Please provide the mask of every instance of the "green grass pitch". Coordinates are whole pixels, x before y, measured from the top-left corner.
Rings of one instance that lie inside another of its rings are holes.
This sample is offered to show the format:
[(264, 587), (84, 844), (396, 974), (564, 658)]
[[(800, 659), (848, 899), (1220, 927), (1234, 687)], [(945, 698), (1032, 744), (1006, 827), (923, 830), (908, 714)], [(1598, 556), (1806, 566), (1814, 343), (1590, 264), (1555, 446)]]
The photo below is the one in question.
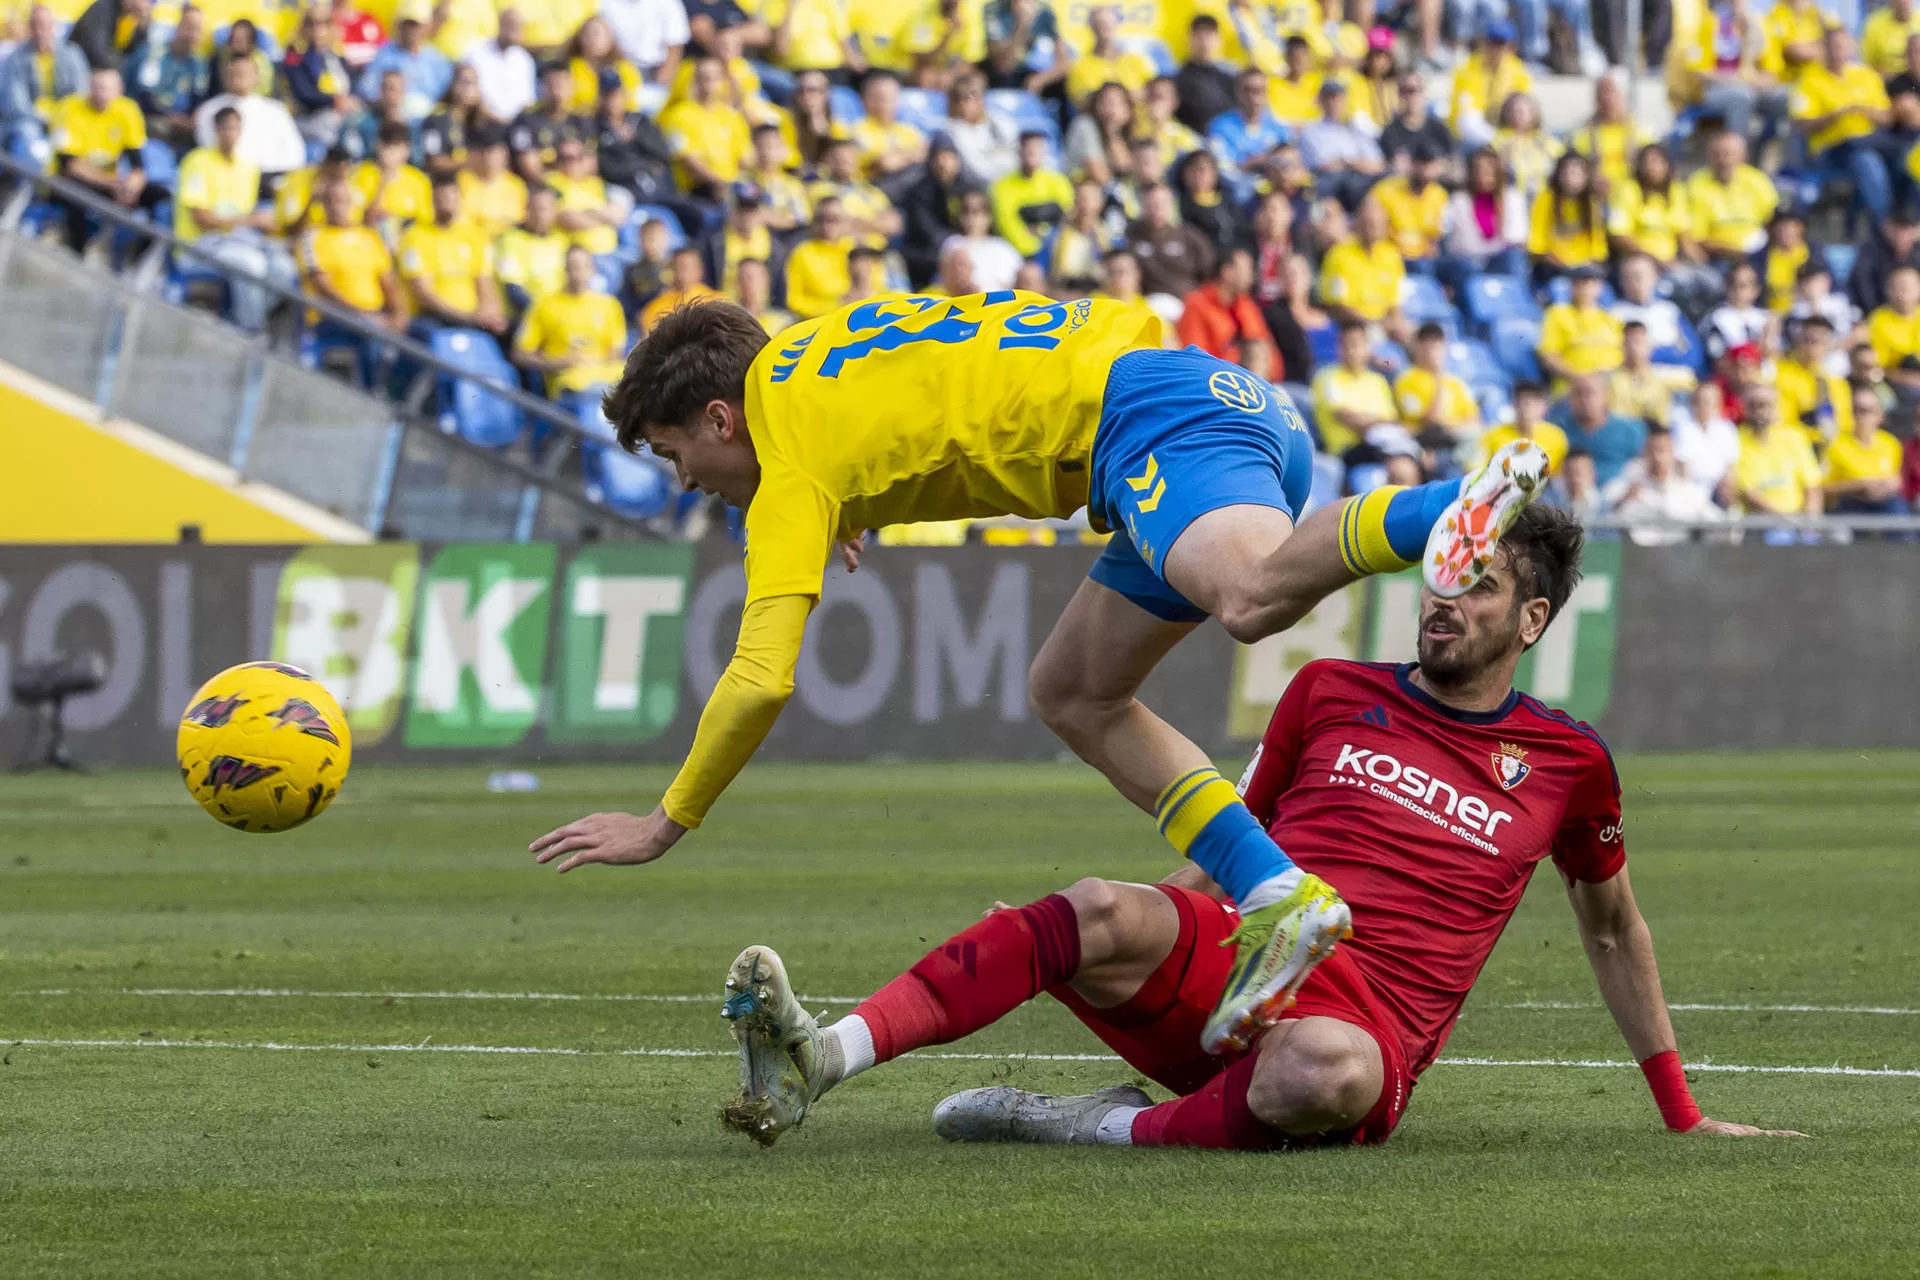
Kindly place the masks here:
[[(1810, 1130), (1809, 1142), (1711, 1142), (1667, 1136), (1634, 1069), (1562, 1064), (1627, 1057), (1595, 995), (1556, 877), (1542, 874), (1490, 962), (1447, 1055), (1544, 1065), (1439, 1064), (1422, 1081), (1399, 1133), (1385, 1148), (1300, 1155), (947, 1147), (928, 1130), (930, 1108), (949, 1091), (994, 1081), (1072, 1092), (1128, 1078), (1117, 1062), (1003, 1056), (1097, 1054), (1101, 1047), (1058, 1006), (1034, 1004), (941, 1058), (906, 1059), (851, 1082), (770, 1152), (722, 1131), (715, 1116), (734, 1079), (717, 987), (738, 948), (759, 940), (781, 948), (803, 989), (821, 998), (862, 996), (999, 898), (1024, 902), (1090, 873), (1151, 880), (1170, 866), (1151, 825), (1078, 765), (752, 767), (703, 831), (651, 868), (537, 871), (523, 845), (550, 825), (592, 809), (651, 804), (666, 775), (649, 767), (548, 769), (537, 795), (489, 796), (480, 769), (360, 769), (333, 810), (306, 829), (268, 838), (227, 833), (197, 811), (171, 775), (0, 779), (0, 1266), (6, 1277), (158, 1275), (1087, 1276), (1876, 1276), (1920, 1274), (1920, 841), (1920, 757), (1835, 754), (1624, 758), (1630, 863), (1674, 1003), (1750, 1007), (1676, 1012), (1685, 1057), (1725, 1067), (1870, 1067), (1869, 1075), (1699, 1071), (1694, 1086), (1709, 1115)], [(501, 998), (528, 995), (687, 997), (682, 1000)], [(140, 994), (245, 989), (305, 995)]]

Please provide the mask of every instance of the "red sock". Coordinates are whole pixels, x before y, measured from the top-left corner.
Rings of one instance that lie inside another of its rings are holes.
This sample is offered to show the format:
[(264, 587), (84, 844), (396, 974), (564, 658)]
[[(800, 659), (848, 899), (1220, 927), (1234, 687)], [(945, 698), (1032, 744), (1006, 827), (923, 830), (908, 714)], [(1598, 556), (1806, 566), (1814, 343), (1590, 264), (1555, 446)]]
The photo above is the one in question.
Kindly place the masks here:
[(884, 1062), (919, 1047), (952, 1042), (993, 1023), (1036, 995), (1071, 978), (1079, 966), (1081, 953), (1076, 912), (1070, 902), (1060, 895), (1052, 895), (1028, 906), (996, 912), (954, 936), (852, 1011), (866, 1022), (872, 1033), (876, 1062)]
[(1287, 1144), (1290, 1136), (1261, 1122), (1249, 1109), (1248, 1095), (1258, 1055), (1250, 1053), (1193, 1094), (1154, 1106), (1135, 1116), (1131, 1129), (1133, 1146), (1177, 1146), (1253, 1150), (1270, 1150)]

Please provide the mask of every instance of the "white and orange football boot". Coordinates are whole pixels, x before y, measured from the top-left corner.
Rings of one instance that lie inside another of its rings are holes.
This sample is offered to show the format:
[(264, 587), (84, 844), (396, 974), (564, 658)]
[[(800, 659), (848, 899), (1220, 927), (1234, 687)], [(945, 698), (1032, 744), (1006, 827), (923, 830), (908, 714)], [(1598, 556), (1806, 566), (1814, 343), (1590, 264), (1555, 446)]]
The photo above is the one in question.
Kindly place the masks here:
[(1483, 467), (1464, 478), (1460, 496), (1448, 506), (1429, 534), (1423, 561), (1423, 577), (1428, 588), (1438, 597), (1452, 599), (1467, 593), (1480, 579), (1491, 564), (1499, 539), (1544, 487), (1550, 466), (1545, 451), (1528, 439), (1510, 441), (1494, 453)]

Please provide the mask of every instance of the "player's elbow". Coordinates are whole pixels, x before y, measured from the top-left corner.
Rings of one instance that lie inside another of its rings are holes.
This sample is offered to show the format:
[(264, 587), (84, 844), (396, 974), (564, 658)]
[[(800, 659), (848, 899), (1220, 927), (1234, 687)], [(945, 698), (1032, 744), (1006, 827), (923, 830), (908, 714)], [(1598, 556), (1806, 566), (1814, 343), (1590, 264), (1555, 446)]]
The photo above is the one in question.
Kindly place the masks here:
[(1254, 598), (1251, 594), (1234, 593), (1224, 600), (1218, 608), (1216, 616), (1231, 638), (1242, 644), (1253, 644), (1281, 630), (1291, 619), (1268, 602)]

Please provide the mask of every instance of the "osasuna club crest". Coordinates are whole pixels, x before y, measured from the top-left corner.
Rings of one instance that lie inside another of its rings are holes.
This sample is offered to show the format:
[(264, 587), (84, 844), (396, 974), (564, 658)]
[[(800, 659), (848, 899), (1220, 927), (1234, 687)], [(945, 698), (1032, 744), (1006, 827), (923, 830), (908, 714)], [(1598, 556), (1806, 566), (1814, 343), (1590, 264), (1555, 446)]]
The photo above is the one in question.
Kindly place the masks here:
[(1504, 790), (1511, 791), (1529, 776), (1532, 767), (1526, 763), (1526, 750), (1514, 744), (1501, 743), (1498, 751), (1492, 754), (1491, 758), (1495, 779)]

